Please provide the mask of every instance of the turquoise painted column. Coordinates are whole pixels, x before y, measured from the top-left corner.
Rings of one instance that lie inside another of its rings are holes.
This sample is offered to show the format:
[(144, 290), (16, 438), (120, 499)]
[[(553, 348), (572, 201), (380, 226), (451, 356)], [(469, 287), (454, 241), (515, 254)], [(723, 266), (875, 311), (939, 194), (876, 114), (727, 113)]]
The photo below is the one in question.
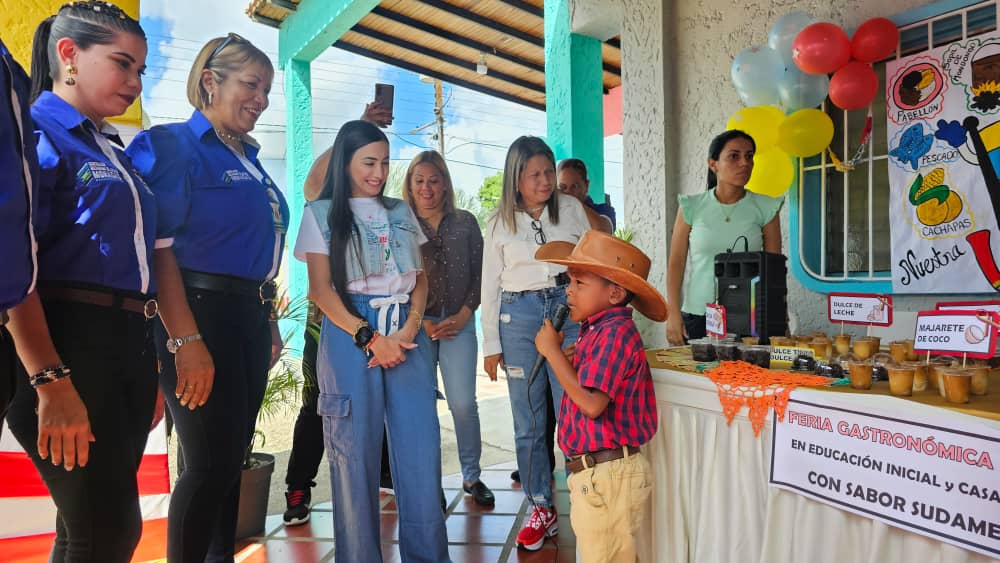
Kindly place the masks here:
[[(302, 189), (314, 158), (312, 136), (312, 114), (311, 71), (310, 62), (292, 59), (284, 67), (286, 110), (286, 164), (287, 170), (286, 195), (290, 209), (290, 217), (288, 245), (291, 250), (300, 225), (305, 201)], [(305, 296), (308, 290), (308, 276), (305, 264), (293, 258), (289, 252), (287, 257), (289, 262), (289, 296), (293, 299)]]
[(570, 32), (569, 0), (545, 0), (544, 9), (547, 140), (558, 160), (570, 157), (582, 159), (587, 166), (590, 179), (590, 196), (597, 202), (604, 202), (603, 70), (600, 40)]

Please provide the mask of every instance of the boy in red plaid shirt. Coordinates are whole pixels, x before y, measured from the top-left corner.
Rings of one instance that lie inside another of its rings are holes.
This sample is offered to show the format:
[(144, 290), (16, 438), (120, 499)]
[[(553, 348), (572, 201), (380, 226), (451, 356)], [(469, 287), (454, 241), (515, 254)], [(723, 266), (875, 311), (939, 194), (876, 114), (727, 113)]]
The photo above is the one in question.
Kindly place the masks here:
[(560, 346), (562, 339), (547, 320), (534, 339), (539, 353), (545, 357), (565, 390), (559, 414), (559, 446), (570, 459), (566, 464), (571, 501), (570, 517), (583, 561), (638, 561), (636, 532), (648, 515), (648, 500), (652, 485), (651, 466), (638, 448), (651, 439), (658, 423), (653, 384), (641, 337), (632, 319), (629, 303), (650, 319), (661, 322), (667, 318), (666, 300), (646, 281), (651, 260), (634, 245), (594, 230), (586, 232), (577, 245), (565, 242), (543, 244), (536, 253), (536, 259), (568, 266), (571, 281), (566, 293), (571, 319), (582, 324), (571, 362)]

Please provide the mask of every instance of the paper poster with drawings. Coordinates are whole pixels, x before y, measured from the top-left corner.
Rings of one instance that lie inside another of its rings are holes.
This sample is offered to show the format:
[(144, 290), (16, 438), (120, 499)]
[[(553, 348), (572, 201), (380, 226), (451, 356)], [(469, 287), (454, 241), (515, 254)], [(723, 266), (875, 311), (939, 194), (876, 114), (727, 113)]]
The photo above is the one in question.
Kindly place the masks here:
[(893, 293), (990, 293), (1000, 291), (1000, 235), (997, 224), (1000, 211), (1000, 33), (990, 33), (894, 61), (886, 64), (888, 160)]

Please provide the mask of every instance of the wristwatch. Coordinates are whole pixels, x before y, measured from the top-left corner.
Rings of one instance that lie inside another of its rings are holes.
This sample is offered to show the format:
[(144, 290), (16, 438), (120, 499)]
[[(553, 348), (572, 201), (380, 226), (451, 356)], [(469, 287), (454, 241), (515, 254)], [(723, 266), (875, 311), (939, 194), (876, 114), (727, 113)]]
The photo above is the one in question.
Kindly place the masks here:
[(186, 344), (193, 341), (202, 340), (200, 332), (189, 336), (167, 339), (166, 344), (167, 351), (175, 355), (181, 347)]
[(356, 330), (353, 339), (356, 347), (362, 350), (366, 350), (366, 348), (373, 338), (375, 332), (371, 327), (366, 324), (362, 324)]

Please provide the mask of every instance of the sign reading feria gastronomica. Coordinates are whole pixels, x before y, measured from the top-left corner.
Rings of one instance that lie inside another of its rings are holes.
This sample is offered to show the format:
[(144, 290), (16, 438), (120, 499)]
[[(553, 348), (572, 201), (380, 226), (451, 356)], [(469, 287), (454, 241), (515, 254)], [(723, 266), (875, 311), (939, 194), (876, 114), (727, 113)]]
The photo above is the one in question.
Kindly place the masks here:
[(997, 218), (1000, 213), (1000, 33), (993, 32), (886, 63), (888, 161), (893, 293), (979, 293), (1000, 291), (1000, 235)]
[(874, 412), (859, 412), (856, 404), (840, 401), (835, 393), (811, 394), (801, 400), (793, 393), (788, 403), (784, 421), (774, 423), (770, 486), (780, 487), (844, 510), (995, 558), (1000, 558), (1000, 484), (995, 463), (1000, 463), (1000, 429), (979, 423), (974, 417), (953, 415), (944, 418), (918, 409), (884, 416)]

